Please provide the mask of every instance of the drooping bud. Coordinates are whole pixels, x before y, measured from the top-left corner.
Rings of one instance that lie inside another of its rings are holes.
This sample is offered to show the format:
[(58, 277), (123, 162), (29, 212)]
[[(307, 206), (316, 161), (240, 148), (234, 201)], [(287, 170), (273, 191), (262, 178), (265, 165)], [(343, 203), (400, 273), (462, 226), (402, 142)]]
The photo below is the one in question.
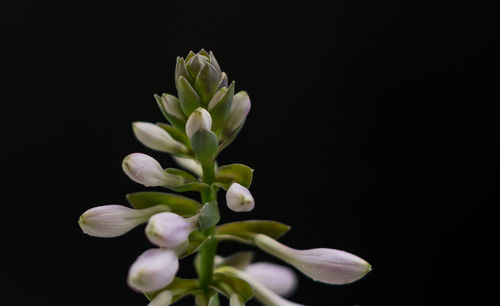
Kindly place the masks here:
[(262, 234), (257, 234), (254, 239), (255, 244), (263, 250), (279, 258), (292, 265), (305, 274), (314, 280), (330, 284), (344, 284), (353, 282), (361, 278), (371, 270), (371, 266), (366, 261), (355, 255), (344, 251), (333, 249), (322, 248), (303, 250), (298, 250), (290, 248), (267, 236)]
[(277, 294), (281, 296), (289, 296), (295, 291), (298, 282), (297, 277), (293, 271), (293, 270), (287, 267), (267, 262), (259, 262), (248, 265), (245, 269), (246, 274), (247, 273)]
[(165, 172), (157, 160), (147, 155), (142, 153), (132, 153), (124, 158), (122, 165), (123, 170), (130, 179), (147, 187), (152, 186), (157, 186), (170, 187), (182, 184), (184, 183), (184, 178), (180, 176)]
[(151, 149), (163, 152), (174, 154), (184, 154), (188, 152), (188, 148), (183, 144), (172, 138), (172, 136), (165, 130), (157, 125), (151, 123), (145, 122), (133, 122), (133, 130), (135, 135), (140, 142), (147, 147)]
[(175, 162), (182, 167), (187, 170), (193, 173), (199, 177), (201, 177), (203, 173), (202, 167), (199, 162), (193, 159), (189, 158), (185, 158), (176, 156), (172, 156)]
[(128, 283), (131, 288), (140, 292), (151, 292), (167, 286), (174, 278), (179, 268), (179, 262), (173, 250), (167, 249), (149, 249), (140, 255), (131, 266), (128, 273)]
[(226, 196), (227, 206), (232, 210), (236, 212), (244, 212), (253, 210), (255, 203), (253, 197), (250, 192), (247, 188), (237, 183), (232, 183), (227, 191)]
[(151, 216), (159, 212), (164, 212), (169, 210), (168, 206), (163, 205), (159, 205), (143, 209), (134, 209), (120, 205), (106, 205), (92, 208), (83, 213), (80, 217), (78, 223), (84, 233), (92, 236), (106, 238), (121, 236), (139, 225), (146, 222)]
[(152, 301), (147, 305), (150, 306), (169, 306), (172, 300), (172, 292), (167, 290), (164, 290), (156, 295)]
[(225, 121), (224, 125), (223, 134), (226, 139), (243, 124), (250, 110), (251, 106), (250, 99), (248, 95), (245, 91), (241, 91), (234, 95), (234, 96), (229, 113)]
[(168, 212), (154, 214), (149, 220), (145, 229), (146, 235), (150, 242), (158, 246), (172, 248), (180, 245), (186, 241), (189, 235), (197, 226), (197, 217), (188, 218), (184, 218), (174, 213)]
[(212, 119), (209, 112), (205, 109), (200, 107), (195, 110), (192, 113), (189, 117), (186, 124), (186, 135), (190, 138), (198, 131), (202, 129), (209, 131), (211, 130), (212, 123)]

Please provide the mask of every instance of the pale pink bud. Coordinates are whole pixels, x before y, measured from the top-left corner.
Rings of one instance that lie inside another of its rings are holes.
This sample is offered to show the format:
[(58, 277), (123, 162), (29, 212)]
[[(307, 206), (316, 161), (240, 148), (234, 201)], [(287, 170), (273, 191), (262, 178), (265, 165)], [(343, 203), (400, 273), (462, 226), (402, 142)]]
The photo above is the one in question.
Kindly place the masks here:
[(141, 254), (131, 266), (128, 275), (128, 285), (135, 290), (142, 292), (151, 292), (162, 288), (166, 286), (174, 279), (179, 267), (178, 259), (173, 250), (161, 248), (163, 249), (150, 249)]
[(172, 300), (172, 294), (170, 291), (166, 290), (164, 290), (156, 295), (152, 301), (147, 305), (150, 306), (169, 306)]
[(178, 185), (184, 183), (184, 179), (180, 176), (165, 172), (157, 160), (147, 155), (142, 153), (132, 153), (124, 158), (122, 165), (123, 170), (130, 179), (147, 187), (152, 186), (158, 186), (169, 187)]
[(333, 249), (322, 248), (303, 250), (298, 250), (288, 247), (265, 235), (257, 234), (254, 238), (255, 243), (258, 247), (271, 254), (280, 258), (293, 266), (314, 280), (330, 284), (344, 284), (353, 282), (361, 278), (371, 270), (371, 266), (366, 261), (355, 255), (344, 251)]
[(288, 296), (292, 294), (296, 288), (298, 281), (296, 276), (293, 270), (287, 267), (267, 262), (259, 262), (248, 265), (245, 269), (246, 274), (247, 273), (277, 294), (283, 296)]
[(150, 242), (158, 246), (172, 248), (180, 245), (186, 241), (190, 233), (195, 230), (198, 222), (198, 217), (190, 218), (184, 218), (174, 213), (168, 212), (163, 213), (155, 214), (149, 220), (145, 229), (146, 235)]
[(253, 198), (249, 190), (245, 187), (237, 183), (232, 183), (226, 194), (227, 207), (232, 210), (236, 212), (244, 212), (253, 210), (255, 203)]
[(93, 236), (106, 238), (119, 236), (124, 234), (139, 225), (145, 222), (154, 214), (160, 212), (169, 211), (168, 207), (164, 205), (159, 205), (144, 209), (134, 209), (120, 205), (106, 205), (92, 208), (88, 210), (80, 216), (78, 223), (84, 233)]
[(192, 112), (186, 123), (186, 135), (190, 138), (198, 131), (202, 129), (210, 131), (212, 124), (212, 119), (210, 114), (205, 108), (200, 107)]
[(200, 163), (197, 161), (193, 159), (189, 158), (185, 158), (176, 156), (172, 156), (175, 161), (178, 165), (200, 177), (202, 177), (203, 173), (202, 167)]
[(151, 149), (163, 152), (174, 154), (184, 154), (188, 152), (187, 147), (183, 144), (172, 138), (172, 136), (165, 130), (157, 125), (151, 123), (145, 122), (133, 122), (133, 130), (136, 137), (142, 144)]

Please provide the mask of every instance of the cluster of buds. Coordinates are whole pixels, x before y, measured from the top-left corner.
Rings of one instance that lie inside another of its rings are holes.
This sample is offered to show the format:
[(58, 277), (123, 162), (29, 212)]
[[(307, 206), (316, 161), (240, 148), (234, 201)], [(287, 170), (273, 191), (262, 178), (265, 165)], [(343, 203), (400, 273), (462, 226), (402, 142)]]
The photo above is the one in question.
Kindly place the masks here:
[[(224, 258), (216, 255), (218, 243), (228, 240), (250, 244), (283, 260), (314, 280), (330, 284), (343, 284), (353, 282), (363, 277), (371, 268), (367, 262), (357, 256), (343, 251), (323, 248), (306, 250), (298, 250), (285, 246), (276, 240), (291, 227), (278, 222), (263, 220), (252, 220), (219, 224), (220, 216), (217, 200), (217, 191), (226, 190), (226, 206), (234, 212), (246, 212), (254, 209), (255, 201), (249, 189), (253, 176), (253, 169), (242, 164), (217, 165), (216, 156), (234, 140), (243, 126), (250, 109), (250, 99), (245, 91), (235, 92), (235, 81), (229, 83), (227, 74), (222, 71), (213, 54), (202, 49), (199, 53), (190, 52), (186, 58), (177, 58), (175, 73), (175, 85), (179, 97), (170, 94), (154, 95), (158, 106), (170, 124), (163, 123), (133, 122), (133, 131), (138, 141), (152, 150), (171, 154), (176, 163), (184, 169), (163, 167), (155, 158), (142, 153), (133, 153), (125, 157), (122, 163), (123, 170), (130, 179), (147, 187), (162, 187), (177, 193), (146, 191), (127, 194), (127, 199), (132, 208), (121, 205), (108, 205), (91, 208), (81, 215), (79, 224), (85, 234), (98, 237), (117, 237), (142, 224), (146, 224), (144, 230), (146, 237), (153, 246), (141, 254), (131, 266), (128, 273), (128, 285), (133, 289), (144, 294), (150, 301), (150, 305), (169, 305), (186, 296), (193, 295), (197, 305), (218, 305), (219, 295), (226, 296), (232, 306), (241, 305), (254, 297), (265, 305), (300, 305), (284, 299), (292, 294), (297, 286), (297, 278), (290, 268), (266, 262), (250, 263), (253, 257), (251, 252), (238, 253)], [(195, 266), (199, 277), (190, 279), (176, 277), (179, 267), (179, 260), (195, 253)], [(177, 194), (186, 191), (200, 192), (201, 202)]]

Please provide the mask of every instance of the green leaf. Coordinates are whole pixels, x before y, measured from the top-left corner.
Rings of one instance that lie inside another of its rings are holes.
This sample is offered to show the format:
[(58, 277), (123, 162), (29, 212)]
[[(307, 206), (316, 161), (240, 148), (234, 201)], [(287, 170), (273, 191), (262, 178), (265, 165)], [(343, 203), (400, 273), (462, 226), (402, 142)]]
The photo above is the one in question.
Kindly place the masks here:
[(253, 169), (243, 164), (232, 164), (219, 167), (216, 171), (215, 176), (215, 184), (227, 190), (233, 182), (235, 182), (247, 188), (251, 185), (253, 173)]
[(234, 80), (228, 88), (224, 87), (218, 90), (213, 96), (208, 105), (208, 109), (211, 115), (212, 119), (212, 130), (216, 131), (223, 127), (223, 124), (230, 110), (234, 94), (235, 81)]
[(170, 290), (172, 293), (172, 299), (171, 303), (175, 302), (187, 295), (192, 294), (196, 294), (203, 291), (199, 287), (197, 279), (185, 279), (176, 277), (169, 285), (161, 289), (157, 290), (153, 292), (144, 293), (146, 297), (150, 300), (154, 299), (156, 295), (165, 290)]
[(231, 266), (242, 270), (244, 269), (250, 264), (254, 257), (254, 252), (250, 251), (241, 251), (243, 252), (238, 252), (231, 255), (222, 259), (222, 261), (216, 265), (216, 268), (222, 266)]
[(126, 195), (127, 200), (133, 207), (137, 209), (141, 209), (151, 207), (156, 205), (161, 204), (168, 206), (171, 210), (171, 212), (178, 214), (184, 217), (189, 217), (197, 214), (201, 207), (200, 203), (194, 200), (180, 195), (168, 193), (160, 192), (137, 192), (135, 193), (131, 193)]
[(235, 293), (239, 295), (244, 302), (246, 302), (252, 298), (254, 293), (252, 287), (245, 281), (232, 275), (224, 273), (215, 272), (213, 281), (211, 287), (216, 290), (223, 294), (229, 298)]
[(188, 118), (192, 112), (196, 109), (201, 106), (201, 100), (196, 92), (189, 83), (186, 78), (180, 76), (178, 83), (178, 93), (181, 106), (182, 110)]
[(185, 178), (189, 182), (196, 182), (198, 181), (197, 178), (190, 173), (184, 170), (175, 168), (168, 168), (164, 170), (165, 172), (181, 176)]
[(191, 232), (188, 238), (188, 243), (187, 248), (183, 250), (179, 256), (180, 259), (188, 256), (194, 253), (200, 249), (203, 245), (207, 238), (204, 234), (199, 231), (194, 231), (192, 232)]
[(172, 138), (180, 142), (185, 145), (189, 148), (191, 147), (190, 141), (186, 134), (183, 132), (185, 123), (184, 123), (183, 127), (182, 132), (177, 128), (173, 126), (169, 125), (165, 123), (157, 122), (156, 124), (162, 128), (169, 133)]
[(215, 152), (217, 151), (218, 145), (217, 136), (211, 131), (201, 129), (192, 135), (191, 140), (191, 145), (194, 152), (198, 160), (202, 164), (208, 164), (212, 162), (215, 157)]
[(207, 63), (200, 71), (196, 78), (194, 84), (194, 88), (201, 98), (202, 104), (206, 108), (210, 99), (214, 94), (217, 89), (218, 83), (220, 78), (220, 74), (212, 64)]
[(167, 188), (169, 189), (178, 192), (194, 191), (198, 191), (200, 192), (210, 187), (206, 183), (200, 182), (191, 182), (189, 183), (173, 186)]
[(232, 236), (241, 239), (245, 242), (249, 243), (253, 243), (253, 236), (256, 234), (264, 234), (274, 239), (277, 239), (289, 230), (290, 226), (284, 224), (279, 222), (274, 221), (262, 220), (250, 220), (248, 221), (244, 221), (234, 222), (223, 224), (217, 227), (215, 231), (216, 236)]
[(217, 203), (216, 201), (210, 201), (212, 202), (207, 202), (200, 210), (199, 214), (200, 228), (202, 229), (211, 227), (216, 225), (220, 220), (220, 215)]

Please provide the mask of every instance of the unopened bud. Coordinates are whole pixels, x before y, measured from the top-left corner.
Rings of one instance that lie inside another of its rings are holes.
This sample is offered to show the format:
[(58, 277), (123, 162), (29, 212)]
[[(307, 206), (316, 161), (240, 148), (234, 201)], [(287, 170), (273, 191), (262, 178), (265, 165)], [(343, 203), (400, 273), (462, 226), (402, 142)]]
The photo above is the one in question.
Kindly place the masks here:
[(152, 301), (147, 305), (150, 306), (169, 306), (172, 300), (172, 292), (167, 290), (164, 290), (156, 295)]
[(165, 172), (158, 161), (147, 155), (142, 153), (132, 153), (124, 158), (122, 165), (123, 170), (130, 179), (147, 187), (150, 186), (157, 186), (170, 187), (183, 184), (185, 179), (180, 176)]
[(185, 158), (176, 156), (172, 156), (176, 163), (185, 169), (193, 173), (199, 177), (202, 177), (203, 172), (201, 164), (197, 161), (193, 159), (189, 158)]
[(160, 106), (164, 112), (165, 112), (169, 115), (181, 120), (185, 121), (186, 117), (183, 112), (181, 108), (179, 100), (175, 96), (168, 94), (163, 94), (161, 98), (161, 102)]
[(180, 245), (185, 242), (192, 231), (196, 229), (197, 221), (197, 217), (191, 218), (184, 218), (174, 213), (168, 212), (154, 214), (149, 220), (145, 230), (147, 238), (154, 244), (158, 246), (172, 248)]
[(174, 154), (180, 154), (187, 153), (188, 151), (187, 147), (183, 144), (172, 138), (172, 136), (165, 130), (157, 125), (151, 123), (145, 122), (133, 122), (133, 130), (135, 135), (140, 142), (147, 147), (151, 149), (163, 152)]
[(297, 277), (293, 271), (293, 270), (287, 267), (267, 262), (259, 262), (248, 265), (245, 269), (246, 274), (247, 273), (277, 294), (281, 296), (289, 296), (295, 291), (298, 282)]
[(244, 212), (253, 210), (255, 203), (253, 198), (249, 190), (245, 187), (237, 183), (232, 183), (230, 187), (227, 191), (226, 196), (227, 206), (232, 210), (236, 212)]
[(230, 110), (224, 124), (224, 134), (227, 138), (230, 135), (243, 124), (250, 110), (251, 106), (250, 99), (248, 95), (245, 91), (241, 91), (234, 95)]
[(186, 126), (186, 135), (190, 138), (198, 131), (202, 129), (209, 131), (211, 130), (212, 123), (212, 119), (209, 112), (206, 109), (199, 107), (192, 112), (187, 121)]
[(353, 282), (361, 278), (371, 270), (371, 266), (366, 261), (355, 255), (344, 251), (334, 249), (320, 248), (304, 250), (298, 250), (290, 248), (267, 236), (262, 234), (257, 234), (254, 239), (256, 245), (263, 250), (279, 258), (292, 265), (305, 274), (314, 280), (330, 284), (344, 284)]
[(141, 254), (131, 266), (128, 275), (128, 283), (131, 288), (140, 292), (151, 292), (162, 288), (166, 286), (174, 279), (179, 267), (179, 262), (173, 250), (161, 248), (163, 249), (150, 249)]

